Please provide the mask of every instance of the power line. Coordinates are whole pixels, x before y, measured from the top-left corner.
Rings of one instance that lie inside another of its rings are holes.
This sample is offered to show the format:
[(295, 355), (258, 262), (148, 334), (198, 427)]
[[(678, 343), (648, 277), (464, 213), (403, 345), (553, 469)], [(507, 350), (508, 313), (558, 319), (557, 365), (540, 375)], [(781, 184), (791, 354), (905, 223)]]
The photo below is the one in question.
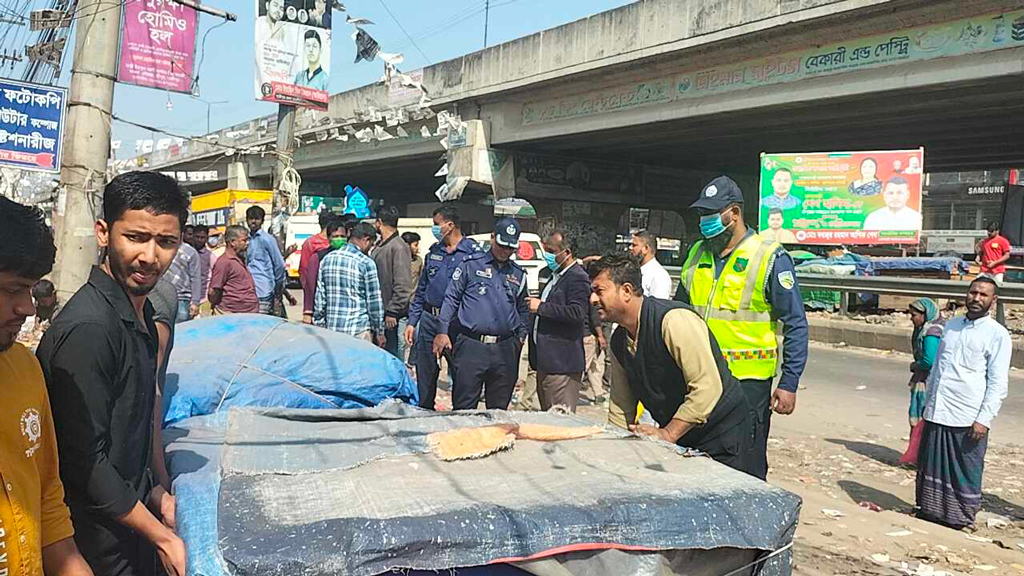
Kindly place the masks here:
[(396, 24), (401, 30), (424, 59), (426, 64), (430, 64), (432, 61), (423, 51), (398, 20), (384, 1), (385, 0), (378, 0)]

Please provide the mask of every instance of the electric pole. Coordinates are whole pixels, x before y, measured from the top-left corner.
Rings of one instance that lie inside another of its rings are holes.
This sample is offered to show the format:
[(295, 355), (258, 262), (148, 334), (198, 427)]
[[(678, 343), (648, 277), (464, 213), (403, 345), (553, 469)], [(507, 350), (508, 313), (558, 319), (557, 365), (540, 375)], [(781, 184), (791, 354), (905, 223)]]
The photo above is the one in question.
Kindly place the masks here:
[(484, 48), (486, 48), (488, 44), (488, 38), (489, 16), (489, 10), (490, 0), (485, 0), (485, 17), (484, 40)]
[[(282, 187), (283, 178), (287, 170), (293, 167), (295, 120), (296, 106), (280, 104), (278, 113), (277, 140), (276, 148), (277, 154), (277, 159), (274, 177), (274, 191), (272, 203), (272, 222), (280, 222), (279, 215), (289, 208), (284, 202)], [(282, 225), (276, 230), (272, 227), (282, 247), (286, 239), (286, 227)]]
[(122, 8), (120, 3), (101, 0), (80, 0), (76, 14), (78, 24), (64, 132), (64, 147), (57, 204), (53, 217), (57, 254), (52, 279), (64, 302), (86, 282), (92, 266), (98, 262), (98, 247), (94, 232), (94, 223), (102, 214), (103, 190), (111, 136), (111, 116)]

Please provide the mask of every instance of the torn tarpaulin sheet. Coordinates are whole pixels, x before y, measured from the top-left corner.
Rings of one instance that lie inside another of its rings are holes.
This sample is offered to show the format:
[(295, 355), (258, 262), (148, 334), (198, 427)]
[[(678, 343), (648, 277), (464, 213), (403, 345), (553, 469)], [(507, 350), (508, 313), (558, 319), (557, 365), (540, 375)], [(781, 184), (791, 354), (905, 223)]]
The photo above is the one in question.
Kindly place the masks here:
[[(548, 573), (553, 562), (569, 575), (610, 574), (724, 574), (792, 541), (800, 504), (799, 498), (705, 458), (684, 458), (670, 445), (632, 438), (611, 429), (594, 438), (552, 443), (522, 441), (512, 449), (478, 461), (443, 462), (427, 452), (428, 433), (501, 422), (530, 422), (563, 426), (590, 426), (576, 416), (541, 413), (499, 412), (429, 413), (390, 405), (375, 409), (347, 411), (232, 411), (227, 421), (219, 465), (215, 533), (205, 535), (232, 574), (372, 576), (398, 570), (446, 570), (508, 562), (532, 574)], [(788, 550), (766, 561), (761, 575), (784, 576), (790, 573)], [(179, 508), (197, 504), (179, 501)]]

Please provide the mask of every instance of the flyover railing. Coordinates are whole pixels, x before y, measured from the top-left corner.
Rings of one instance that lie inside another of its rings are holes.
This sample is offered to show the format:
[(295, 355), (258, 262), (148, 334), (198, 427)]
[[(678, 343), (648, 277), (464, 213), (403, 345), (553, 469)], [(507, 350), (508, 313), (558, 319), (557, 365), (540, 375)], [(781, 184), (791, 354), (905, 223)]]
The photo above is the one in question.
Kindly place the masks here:
[[(831, 290), (844, 294), (855, 293), (866, 293), (924, 297), (961, 299), (965, 297), (969, 285), (969, 281), (879, 276), (830, 275), (798, 272), (797, 277), (800, 288), (808, 289)], [(1006, 304), (1024, 304), (1024, 283), (1004, 283), (999, 289), (999, 300)], [(679, 279), (680, 267), (666, 267), (675, 282)]]

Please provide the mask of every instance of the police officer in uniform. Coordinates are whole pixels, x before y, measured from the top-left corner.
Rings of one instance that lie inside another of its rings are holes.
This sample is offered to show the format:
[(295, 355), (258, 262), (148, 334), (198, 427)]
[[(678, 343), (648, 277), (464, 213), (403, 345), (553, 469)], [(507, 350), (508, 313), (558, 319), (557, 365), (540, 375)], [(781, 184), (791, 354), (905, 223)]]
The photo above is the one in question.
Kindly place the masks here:
[[(416, 337), (415, 357), (410, 358), (416, 369), (419, 394), (419, 407), (434, 410), (438, 376), (440, 369), (438, 359), (430, 350), (436, 335), (441, 332), (439, 317), (449, 283), (455, 271), (465, 258), (479, 251), (479, 246), (473, 240), (462, 235), (460, 214), (456, 206), (451, 204), (441, 204), (433, 213), (432, 232), (438, 242), (431, 247), (425, 259), (423, 269), (409, 310), (408, 325), (405, 334), (406, 343), (411, 347)], [(458, 368), (449, 361), (448, 370), (453, 382)], [(448, 327), (444, 326), (444, 333), (448, 334)]]
[[(727, 176), (720, 176), (705, 186), (699, 198), (690, 206), (698, 211), (703, 239), (693, 245), (683, 266), (676, 299), (692, 306), (704, 318), (716, 339), (733, 375), (740, 381), (756, 421), (755, 452), (756, 466), (752, 473), (763, 479), (767, 476), (767, 442), (772, 411), (781, 414), (791, 414), (795, 408), (799, 380), (806, 364), (808, 345), (808, 328), (792, 259), (781, 245), (762, 237), (746, 226), (742, 217), (744, 197), (737, 184)], [(783, 337), (781, 375), (777, 388), (772, 393), (772, 382), (779, 366), (778, 326), (781, 322)]]
[(525, 270), (510, 259), (519, 246), (520, 227), (514, 219), (504, 218), (498, 221), (492, 235), (490, 251), (469, 255), (456, 270), (447, 291), (440, 315), (440, 329), (433, 343), (433, 352), (439, 357), (445, 349), (453, 348), (453, 363), (459, 367), (453, 379), (453, 408), (457, 410), (476, 409), (485, 386), (485, 400), (487, 409), (507, 409), (518, 377), (519, 359), (527, 333), (526, 322), (529, 312), (526, 300), (527, 283)]

